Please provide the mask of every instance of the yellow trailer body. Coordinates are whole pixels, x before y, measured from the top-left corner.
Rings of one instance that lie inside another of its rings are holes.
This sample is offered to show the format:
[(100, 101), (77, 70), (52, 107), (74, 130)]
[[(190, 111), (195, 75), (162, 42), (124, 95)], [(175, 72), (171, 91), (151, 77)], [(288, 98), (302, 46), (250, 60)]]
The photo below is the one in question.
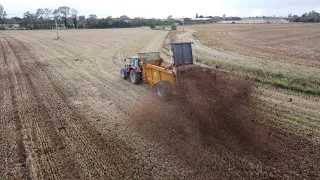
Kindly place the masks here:
[(176, 81), (176, 79), (175, 74), (173, 70), (169, 70), (163, 67), (154, 65), (152, 64), (144, 64), (142, 65), (143, 71), (143, 81), (148, 83), (152, 85), (153, 87), (157, 82), (162, 81), (167, 81), (171, 84), (173, 85)]
[(159, 52), (150, 52), (146, 53), (139, 53), (138, 56), (140, 60), (140, 64), (142, 71), (142, 78), (143, 82), (149, 83), (153, 86), (160, 81), (168, 81), (172, 86), (176, 81), (176, 77), (174, 71), (168, 68), (161, 66), (161, 65), (163, 61), (161, 57)]

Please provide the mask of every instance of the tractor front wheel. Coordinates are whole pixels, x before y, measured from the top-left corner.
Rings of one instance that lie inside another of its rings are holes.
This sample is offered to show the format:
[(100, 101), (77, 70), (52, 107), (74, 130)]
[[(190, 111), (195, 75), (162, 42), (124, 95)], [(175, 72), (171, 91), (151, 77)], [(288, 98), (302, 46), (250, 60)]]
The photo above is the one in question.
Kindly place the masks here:
[(159, 98), (165, 101), (169, 99), (172, 95), (172, 86), (170, 82), (166, 81), (158, 81), (160, 82), (156, 83), (155, 88), (156, 86), (156, 93)]
[(141, 73), (138, 73), (133, 70), (131, 70), (130, 73), (130, 79), (131, 83), (136, 84), (140, 83), (141, 79)]
[(128, 75), (128, 74), (125, 68), (123, 68), (122, 70), (121, 68), (120, 75), (122, 79), (127, 79)]

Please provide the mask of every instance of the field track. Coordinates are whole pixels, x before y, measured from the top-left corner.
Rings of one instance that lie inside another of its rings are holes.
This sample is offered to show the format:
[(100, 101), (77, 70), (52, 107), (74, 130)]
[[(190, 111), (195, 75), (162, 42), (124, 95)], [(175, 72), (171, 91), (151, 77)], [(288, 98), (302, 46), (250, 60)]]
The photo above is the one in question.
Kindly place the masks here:
[[(262, 141), (271, 149), (277, 149), (277, 151), (258, 151), (256, 146), (234, 148), (234, 146), (219, 140), (214, 140), (211, 146), (189, 144), (195, 152), (186, 152), (182, 149), (174, 149), (178, 145), (171, 144), (166, 139), (174, 139), (165, 129), (157, 128), (161, 133), (154, 135), (148, 131), (140, 130), (131, 119), (141, 103), (150, 101), (153, 96), (152, 89), (146, 85), (134, 85), (119, 78), (119, 69), (124, 65), (123, 58), (141, 51), (161, 51), (168, 31), (154, 31), (147, 29), (113, 29), (111, 30), (80, 30), (60, 31), (60, 40), (54, 40), (55, 31), (2, 31), (0, 35), (0, 178), (13, 179), (190, 179), (261, 178), (276, 178), (282, 176), (290, 178), (320, 178), (319, 131), (319, 99), (298, 94), (285, 92), (269, 87), (257, 87), (254, 95), (261, 101), (260, 107), (269, 118), (258, 124), (269, 129), (271, 134)], [(175, 140), (187, 143), (183, 138)], [(292, 103), (288, 103), (289, 98), (293, 99)], [(149, 123), (150, 129), (155, 126)], [(193, 155), (200, 154), (198, 158)]]

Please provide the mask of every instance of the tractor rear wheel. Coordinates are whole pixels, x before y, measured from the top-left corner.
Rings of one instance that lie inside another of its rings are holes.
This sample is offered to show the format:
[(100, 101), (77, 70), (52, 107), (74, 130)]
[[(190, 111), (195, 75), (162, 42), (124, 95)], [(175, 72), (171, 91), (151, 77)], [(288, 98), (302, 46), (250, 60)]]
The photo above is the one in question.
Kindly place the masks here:
[(128, 75), (128, 74), (125, 68), (123, 68), (122, 70), (121, 68), (120, 75), (122, 79), (127, 79)]
[(156, 83), (155, 88), (156, 86), (156, 93), (159, 98), (165, 101), (167, 101), (172, 95), (172, 86), (170, 82), (166, 81), (158, 81), (160, 82)]
[(140, 83), (141, 79), (141, 73), (138, 73), (133, 70), (131, 70), (130, 73), (130, 79), (131, 83), (136, 84)]

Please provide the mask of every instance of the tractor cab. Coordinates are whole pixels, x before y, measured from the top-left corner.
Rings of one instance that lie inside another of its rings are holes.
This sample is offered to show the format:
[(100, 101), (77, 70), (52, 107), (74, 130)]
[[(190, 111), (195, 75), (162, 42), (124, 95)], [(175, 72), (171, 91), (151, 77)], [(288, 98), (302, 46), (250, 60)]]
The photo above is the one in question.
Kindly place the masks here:
[(128, 58), (129, 60), (129, 64), (127, 64), (131, 67), (139, 67), (140, 65), (140, 60), (138, 56), (134, 56), (130, 58)]
[(126, 59), (123, 61), (127, 61), (129, 62), (125, 65), (125, 69), (129, 71), (132, 69), (135, 70), (140, 70), (140, 60), (138, 56), (133, 56), (131, 57)]

